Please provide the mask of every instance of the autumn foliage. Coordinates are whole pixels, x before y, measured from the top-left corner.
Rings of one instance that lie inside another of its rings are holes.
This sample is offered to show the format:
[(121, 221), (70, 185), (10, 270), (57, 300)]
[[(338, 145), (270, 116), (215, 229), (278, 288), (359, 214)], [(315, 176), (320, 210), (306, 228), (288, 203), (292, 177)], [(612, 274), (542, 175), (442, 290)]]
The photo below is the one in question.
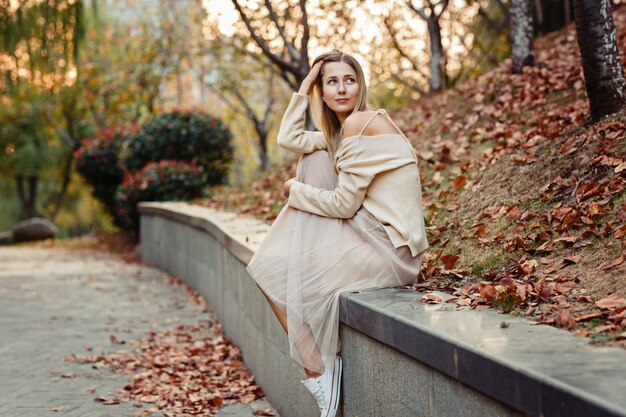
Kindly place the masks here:
[[(70, 354), (64, 360), (68, 362), (90, 364), (94, 369), (106, 368), (118, 373), (130, 375), (128, 384), (114, 392), (99, 395), (93, 399), (105, 405), (111, 405), (130, 402), (139, 409), (133, 416), (140, 417), (158, 414), (166, 416), (215, 416), (223, 405), (235, 403), (248, 403), (264, 396), (262, 389), (256, 383), (243, 363), (240, 349), (224, 336), (221, 325), (218, 321), (204, 320), (194, 324), (181, 324), (174, 327), (160, 330), (149, 330), (144, 338), (125, 340), (119, 335), (110, 334), (110, 343), (120, 349), (110, 353), (89, 353), (84, 355)], [(182, 287), (187, 291), (190, 302), (201, 305), (207, 312), (209, 306), (199, 293), (189, 288), (179, 278), (171, 278), (169, 283)], [(131, 349), (121, 349), (122, 345), (129, 345)], [(61, 375), (65, 377), (72, 377), (75, 375)], [(272, 412), (261, 415), (274, 415)]]
[[(394, 113), (394, 118), (412, 141), (419, 156), (425, 217), (430, 248), (425, 255), (419, 283), (413, 288), (422, 291), (441, 290), (453, 295), (451, 302), (458, 308), (495, 308), (529, 317), (542, 322), (572, 329), (599, 342), (618, 342), (626, 338), (626, 307), (622, 305), (626, 291), (624, 255), (626, 248), (626, 111), (591, 125), (575, 30), (573, 23), (562, 30), (535, 41), (536, 64), (515, 75), (510, 74), (511, 61), (507, 60), (493, 70), (453, 90), (424, 97)], [(280, 193), (283, 182), (294, 176), (295, 161), (269, 173), (263, 180), (254, 182), (250, 187), (217, 189), (215, 197), (203, 204), (256, 215), (271, 223), (285, 200)], [(626, 8), (618, 7), (614, 11), (620, 51), (626, 51)], [(606, 300), (617, 300), (608, 308)], [(626, 63), (626, 57), (622, 52), (622, 64)]]

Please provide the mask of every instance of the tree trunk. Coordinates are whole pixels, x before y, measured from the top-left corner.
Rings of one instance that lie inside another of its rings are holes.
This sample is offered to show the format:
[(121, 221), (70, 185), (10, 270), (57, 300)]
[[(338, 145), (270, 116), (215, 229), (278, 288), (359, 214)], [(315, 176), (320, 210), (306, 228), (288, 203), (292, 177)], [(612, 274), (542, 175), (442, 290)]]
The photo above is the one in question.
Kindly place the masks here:
[(260, 147), (261, 151), (260, 156), (260, 166), (262, 171), (266, 171), (269, 167), (269, 160), (267, 152), (267, 135), (260, 137)]
[(602, 117), (617, 112), (626, 105), (625, 93), (624, 89), (625, 85), (624, 75), (616, 40), (616, 30), (612, 19), (610, 0), (574, 0), (574, 15), (587, 92), (589, 99), (592, 120), (597, 121)]
[(429, 85), (429, 91), (440, 91), (443, 87), (443, 73), (442, 68), (445, 62), (441, 38), (441, 32), (439, 22), (437, 17), (431, 16), (430, 17), (427, 22), (430, 44), (430, 62), (429, 66), (430, 70)]
[(541, 0), (534, 0), (535, 4), (536, 17), (537, 21), (536, 23), (537, 25), (539, 34), (542, 34), (546, 32), (546, 31), (544, 27), (544, 19), (543, 6), (541, 2)]
[(30, 218), (36, 216), (36, 202), (38, 178), (37, 176), (28, 176), (27, 178), (21, 175), (17, 175), (16, 179), (18, 196), (22, 207), (22, 219)]
[(262, 171), (266, 171), (269, 167), (269, 159), (267, 153), (267, 140), (269, 133), (266, 127), (265, 120), (255, 120), (255, 129), (259, 139), (259, 147), (260, 153), (259, 157), (260, 161), (260, 167)]
[(76, 149), (75, 147), (69, 154), (66, 160), (63, 173), (63, 178), (60, 192), (55, 202), (55, 207), (50, 215), (50, 221), (54, 222), (54, 221), (62, 206), (64, 198), (66, 194), (71, 178), (72, 169), (73, 153)]
[(512, 65), (512, 72), (516, 74), (521, 72), (523, 66), (534, 64), (534, 56), (532, 44), (533, 40), (533, 22), (530, 7), (529, 0), (511, 0), (511, 43)]

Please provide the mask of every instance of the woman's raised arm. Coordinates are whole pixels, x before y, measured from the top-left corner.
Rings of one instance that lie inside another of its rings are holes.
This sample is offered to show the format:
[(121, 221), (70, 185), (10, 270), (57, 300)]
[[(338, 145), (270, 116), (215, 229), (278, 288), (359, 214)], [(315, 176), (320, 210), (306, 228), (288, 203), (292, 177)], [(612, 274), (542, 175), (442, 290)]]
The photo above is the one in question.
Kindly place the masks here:
[(312, 68), (301, 84), (299, 91), (293, 94), (291, 100), (282, 120), (278, 134), (278, 144), (283, 148), (299, 154), (305, 154), (321, 149), (327, 149), (327, 143), (323, 133), (310, 131), (305, 131), (306, 113), (309, 103), (309, 96), (318, 77), (323, 62), (319, 60)]
[(298, 154), (307, 154), (319, 149), (327, 149), (327, 144), (324, 134), (321, 132), (305, 131), (306, 112), (309, 102), (308, 96), (298, 93), (293, 93), (291, 100), (281, 122), (277, 138), (278, 144), (283, 148)]

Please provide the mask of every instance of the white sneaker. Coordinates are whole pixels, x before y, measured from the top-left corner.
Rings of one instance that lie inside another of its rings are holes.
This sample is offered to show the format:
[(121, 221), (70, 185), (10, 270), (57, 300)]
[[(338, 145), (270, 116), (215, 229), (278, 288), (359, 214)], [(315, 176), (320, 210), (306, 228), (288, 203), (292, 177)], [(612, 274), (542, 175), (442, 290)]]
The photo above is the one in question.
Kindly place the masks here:
[(335, 359), (325, 362), (325, 372), (316, 378), (311, 378), (301, 381), (313, 395), (317, 401), (321, 413), (321, 417), (334, 417), (338, 407), (339, 400), (342, 369), (342, 361), (340, 357), (336, 355)]

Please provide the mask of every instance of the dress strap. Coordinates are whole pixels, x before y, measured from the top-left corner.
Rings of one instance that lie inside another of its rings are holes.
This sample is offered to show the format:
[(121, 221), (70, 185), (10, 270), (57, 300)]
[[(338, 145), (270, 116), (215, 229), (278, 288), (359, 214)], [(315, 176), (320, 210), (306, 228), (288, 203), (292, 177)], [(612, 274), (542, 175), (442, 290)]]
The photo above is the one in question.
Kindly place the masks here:
[(413, 156), (416, 164), (419, 166), (419, 162), (418, 161), (417, 156), (414, 151), (414, 147), (410, 141), (402, 131), (393, 121), (391, 118), (384, 109), (380, 109), (379, 112), (381, 112), (398, 131), (400, 134), (405, 140), (413, 152)]
[(383, 114), (402, 136), (404, 136), (404, 135), (401, 129), (395, 124), (391, 118), (387, 113), (385, 109), (378, 109), (375, 113), (368, 121), (362, 129), (359, 135), (362, 135), (364, 131), (367, 127), (373, 120), (378, 114)]
[(405, 136), (401, 129), (396, 125), (386, 111), (386, 110), (383, 109), (377, 110), (382, 113), (387, 119), (398, 131), (402, 136)]
[(384, 112), (386, 111), (382, 109), (380, 109), (376, 111), (376, 112), (368, 121), (361, 130), (359, 134), (359, 136), (363, 134), (364, 131), (367, 127), (379, 113)]

